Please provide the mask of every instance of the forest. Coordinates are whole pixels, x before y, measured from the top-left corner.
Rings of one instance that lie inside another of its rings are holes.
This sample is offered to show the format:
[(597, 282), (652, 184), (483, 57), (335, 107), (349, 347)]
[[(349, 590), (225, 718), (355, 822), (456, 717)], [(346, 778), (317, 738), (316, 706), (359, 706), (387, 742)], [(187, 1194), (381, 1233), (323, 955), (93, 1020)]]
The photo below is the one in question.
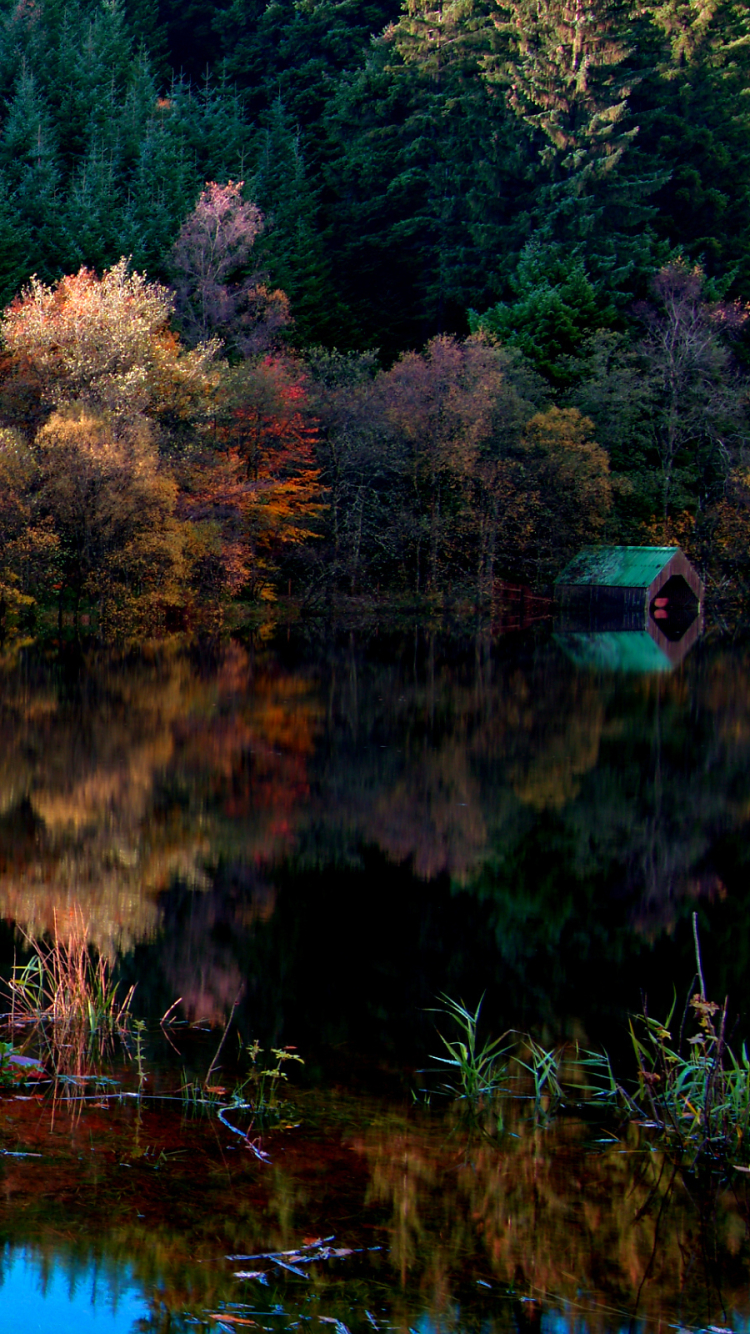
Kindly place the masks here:
[(22, 622), (42, 608), (95, 616), (101, 630), (176, 628), (221, 617), (227, 605), (291, 597), (310, 607), (341, 597), (385, 597), (465, 606), (490, 604), (500, 578), (544, 588), (584, 542), (680, 543), (700, 567), (716, 605), (742, 611), (750, 593), (750, 464), (747, 457), (750, 283), (750, 14), (733, 0), (632, 5), (616, 0), (388, 0), (2, 0), (0, 14), (0, 618)]

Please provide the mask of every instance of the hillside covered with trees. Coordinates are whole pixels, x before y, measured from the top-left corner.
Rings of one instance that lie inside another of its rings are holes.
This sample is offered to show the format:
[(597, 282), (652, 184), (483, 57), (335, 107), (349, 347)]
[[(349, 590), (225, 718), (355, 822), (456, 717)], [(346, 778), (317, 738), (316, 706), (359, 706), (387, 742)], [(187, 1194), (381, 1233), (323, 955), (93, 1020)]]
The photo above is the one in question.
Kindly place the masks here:
[(582, 541), (679, 541), (700, 565), (714, 592), (741, 602), (750, 588), (750, 472), (746, 458), (750, 279), (750, 16), (742, 3), (579, 4), (577, 0), (424, 0), (188, 0), (2, 0), (0, 7), (0, 446), (0, 617), (42, 605), (97, 611), (102, 625), (182, 625), (232, 599), (292, 594), (316, 601), (338, 593), (489, 600), (498, 576), (545, 585)]

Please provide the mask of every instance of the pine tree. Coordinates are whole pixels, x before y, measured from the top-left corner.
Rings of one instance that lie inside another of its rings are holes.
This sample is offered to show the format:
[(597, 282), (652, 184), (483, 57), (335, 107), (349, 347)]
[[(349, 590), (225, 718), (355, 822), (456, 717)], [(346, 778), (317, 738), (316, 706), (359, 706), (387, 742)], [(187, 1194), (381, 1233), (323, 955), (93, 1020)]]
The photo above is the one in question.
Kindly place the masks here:
[(640, 124), (644, 148), (662, 153), (671, 170), (654, 199), (658, 209), (653, 227), (665, 241), (703, 263), (709, 276), (735, 278), (743, 295), (750, 295), (750, 216), (746, 204), (750, 183), (750, 111), (747, 94), (750, 87), (750, 17), (747, 6), (734, 0), (719, 0), (693, 5), (668, 0), (652, 9), (652, 69), (634, 90), (633, 104)]
[(318, 128), (335, 95), (340, 76), (359, 70), (367, 55), (372, 36), (380, 33), (387, 23), (398, 18), (399, 0), (318, 0), (314, 3), (297, 4), (292, 0), (278, 0), (269, 6), (256, 0), (233, 0), (226, 9), (216, 12), (215, 26), (221, 37), (227, 76), (240, 89), (249, 113), (255, 118), (268, 111), (279, 96), (294, 124), (298, 126), (305, 140), (306, 151), (325, 153), (325, 145), (319, 142)]
[(50, 26), (44, 59), (35, 61), (34, 67), (58, 129), (61, 163), (65, 171), (75, 171), (93, 139), (111, 140), (116, 130), (118, 105), (122, 100), (129, 82), (134, 57), (121, 0), (111, 0), (108, 4), (91, 9), (82, 3), (65, 6), (58, 27)]
[(74, 272), (83, 266), (92, 267), (101, 272), (112, 260), (117, 251), (120, 237), (118, 222), (122, 212), (124, 201), (118, 187), (112, 152), (106, 147), (93, 143), (71, 183), (62, 213), (62, 229), (64, 236), (63, 266), (67, 272)]
[(496, 279), (526, 189), (517, 130), (502, 98), (496, 97), (479, 76), (480, 63), (489, 48), (490, 28), (481, 10), (459, 0), (438, 10), (423, 0), (414, 0), (394, 27), (375, 44), (363, 73), (342, 83), (330, 122), (341, 149), (339, 161), (327, 169), (329, 188), (336, 193), (336, 209), (331, 210), (333, 245), (347, 298), (386, 355), (418, 345), (437, 331), (466, 332), (465, 307), (499, 297), (503, 284)]
[(168, 255), (181, 223), (194, 204), (200, 190), (193, 164), (189, 159), (172, 102), (164, 98), (150, 120), (140, 146), (138, 159), (128, 183), (127, 201), (122, 218), (118, 249), (120, 254), (131, 255), (136, 268), (146, 270), (151, 277), (167, 276)]
[(4, 126), (0, 135), (0, 167), (7, 189), (8, 222), (24, 240), (23, 248), (28, 272), (36, 271), (45, 277), (55, 272), (60, 260), (61, 248), (57, 217), (61, 176), (55, 139), (48, 110), (35, 78), (26, 68), (22, 68)]
[(277, 98), (267, 119), (266, 126), (259, 137), (260, 147), (256, 171), (249, 185), (250, 193), (262, 209), (266, 222), (266, 230), (258, 245), (258, 254), (268, 270), (272, 284), (283, 289), (290, 301), (295, 327), (295, 340), (301, 343), (318, 342), (335, 344), (348, 341), (348, 317), (334, 296), (319, 229), (316, 193), (309, 183), (300, 135), (294, 130), (281, 99)]
[(668, 167), (654, 154), (640, 151), (639, 126), (632, 113), (632, 93), (641, 75), (639, 49), (648, 34), (647, 20), (636, 17), (624, 0), (598, 0), (586, 6), (582, 0), (494, 0), (498, 45), (486, 67), (486, 77), (505, 91), (508, 103), (532, 137), (534, 190), (529, 232), (543, 245), (577, 246), (595, 282), (604, 281), (615, 300), (628, 304), (640, 284), (642, 288), (657, 265), (650, 227), (656, 212), (650, 199), (668, 177)]
[(223, 74), (217, 79), (207, 74), (199, 88), (193, 88), (183, 80), (176, 81), (170, 93), (178, 130), (184, 139), (186, 151), (192, 159), (197, 179), (202, 183), (211, 178), (221, 182), (245, 175), (247, 170), (251, 132), (238, 96)]
[(606, 326), (614, 320), (615, 312), (607, 299), (607, 292), (592, 282), (581, 257), (559, 246), (544, 245), (536, 236), (523, 249), (515, 272), (510, 281), (514, 299), (498, 304), (480, 316), (472, 311), (470, 317), (472, 331), (488, 333), (504, 345), (516, 347), (555, 388), (565, 385), (574, 373), (570, 360), (593, 331)]

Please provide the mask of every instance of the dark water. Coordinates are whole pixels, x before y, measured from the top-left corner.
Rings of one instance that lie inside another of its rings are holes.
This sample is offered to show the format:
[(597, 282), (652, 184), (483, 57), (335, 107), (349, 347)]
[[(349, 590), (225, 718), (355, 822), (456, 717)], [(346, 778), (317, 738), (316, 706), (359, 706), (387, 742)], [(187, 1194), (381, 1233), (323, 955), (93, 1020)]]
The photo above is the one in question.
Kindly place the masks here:
[[(323, 627), (310, 623), (190, 648), (176, 641), (107, 657), (92, 650), (8, 648), (0, 677), (0, 908), (6, 973), (19, 938), (84, 922), (92, 943), (114, 958), (150, 1026), (180, 997), (173, 1045), (148, 1046), (150, 1092), (172, 1093), (206, 1066), (235, 1001), (230, 1065), (242, 1040), (295, 1045), (307, 1063), (295, 1073), (289, 1124), (263, 1139), (272, 1162), (261, 1162), (215, 1120), (185, 1122), (180, 1103), (150, 1103), (2, 1096), (0, 1228), (8, 1244), (0, 1290), (0, 1329), (16, 1329), (12, 1294), (46, 1293), (36, 1328), (127, 1329), (235, 1328), (239, 1319), (273, 1330), (341, 1322), (349, 1329), (622, 1329), (629, 1320), (740, 1329), (748, 1319), (746, 1205), (742, 1194), (715, 1184), (708, 1203), (634, 1127), (623, 1142), (572, 1119), (540, 1131), (518, 1109), (502, 1142), (476, 1140), (410, 1099), (436, 1041), (432, 1008), (440, 992), (483, 1005), (485, 1032), (528, 1028), (547, 1042), (579, 1038), (627, 1060), (627, 1015), (647, 999), (653, 1013), (687, 990), (694, 970), (692, 914), (698, 912), (707, 988), (720, 1001), (728, 993), (736, 1040), (748, 1030), (747, 828), (750, 817), (750, 648), (702, 639), (676, 666), (645, 651), (539, 629), (495, 638), (470, 626)], [(347, 1255), (316, 1260), (305, 1279), (273, 1261), (262, 1262), (265, 1280), (236, 1278), (227, 1254), (294, 1250), (329, 1234)]]

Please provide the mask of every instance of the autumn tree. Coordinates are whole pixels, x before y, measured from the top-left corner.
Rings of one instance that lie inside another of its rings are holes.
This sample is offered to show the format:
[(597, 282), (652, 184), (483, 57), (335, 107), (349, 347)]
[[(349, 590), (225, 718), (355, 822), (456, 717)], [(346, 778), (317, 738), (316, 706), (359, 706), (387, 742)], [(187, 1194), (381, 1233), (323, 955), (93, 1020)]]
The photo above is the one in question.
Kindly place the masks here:
[[(321, 555), (324, 566), (318, 575), (329, 590), (342, 580), (350, 593), (359, 592), (363, 570), (377, 580), (381, 573), (377, 560), (373, 560), (374, 538), (388, 531), (396, 482), (380, 444), (382, 436), (382, 408), (377, 385), (377, 357), (372, 353), (343, 353), (322, 348), (309, 349), (305, 360), (310, 379), (311, 404), (320, 426), (317, 454), (328, 503), (326, 530), (329, 540)], [(381, 544), (379, 553), (384, 566), (388, 563)]]
[(329, 497), (326, 573), (332, 581), (343, 580), (352, 594), (374, 584), (442, 597), (452, 586), (483, 601), (491, 597), (497, 573), (518, 567), (519, 543), (528, 539), (524, 475), (517, 456), (523, 427), (545, 401), (544, 385), (519, 354), (474, 337), (463, 342), (442, 337), (431, 342), (423, 354), (407, 354), (388, 371), (376, 373), (373, 358), (317, 351), (309, 356), (314, 402), (322, 424), (318, 452)]
[(220, 448), (213, 466), (229, 471), (242, 487), (242, 508), (252, 576), (246, 581), (250, 589), (267, 596), (271, 591), (269, 578), (284, 551), (316, 536), (314, 522), (322, 511), (323, 497), (315, 451), (317, 424), (310, 408), (308, 388), (302, 366), (290, 357), (268, 356), (257, 362), (245, 362), (227, 370), (223, 377), (217, 405), (217, 440)]
[(636, 523), (644, 527), (655, 520), (665, 538), (674, 522), (691, 524), (720, 498), (734, 465), (738, 465), (746, 429), (746, 393), (731, 347), (746, 324), (747, 310), (738, 303), (712, 299), (702, 269), (678, 261), (662, 268), (653, 281), (651, 300), (638, 308), (643, 330), (641, 337), (629, 340), (603, 332), (590, 341), (576, 368), (578, 383), (572, 397), (577, 406), (594, 419), (598, 439), (610, 452), (613, 469), (627, 484), (617, 505), (628, 535), (637, 540)]
[(42, 414), (72, 401), (130, 422), (136, 417), (157, 417), (168, 406), (190, 412), (198, 399), (210, 395), (212, 366), (217, 350), (216, 343), (203, 343), (191, 352), (183, 349), (168, 326), (173, 304), (167, 289), (130, 270), (123, 258), (100, 277), (84, 268), (50, 286), (35, 278), (3, 314), (0, 331), (10, 373), (4, 394), (10, 400), (22, 380)]
[(549, 581), (582, 545), (595, 543), (601, 536), (612, 504), (612, 495), (607, 454), (595, 441), (593, 423), (574, 408), (551, 407), (535, 415), (525, 424), (517, 456), (522, 471), (527, 539), (520, 553), (520, 563), (530, 577)]
[(138, 423), (127, 431), (115, 432), (105, 417), (88, 407), (73, 405), (57, 409), (37, 435), (35, 447), (39, 479), (35, 505), (40, 518), (51, 520), (58, 542), (61, 591), (67, 588), (72, 593), (76, 614), (84, 596), (110, 616), (124, 603), (138, 605), (142, 617), (147, 608), (181, 600), (184, 569), (183, 538), (175, 518), (177, 488), (173, 479), (161, 468), (147, 425)]
[(481, 442), (491, 429), (494, 405), (503, 374), (494, 350), (477, 339), (461, 343), (450, 337), (433, 338), (423, 354), (407, 353), (379, 380), (385, 419), (397, 447), (405, 497), (410, 509), (410, 542), (415, 591), (434, 594), (441, 590), (441, 568), (449, 553), (457, 548), (464, 533), (471, 478)]
[(683, 467), (690, 474), (700, 502), (705, 504), (714, 486), (728, 473), (734, 444), (738, 441), (744, 407), (725, 338), (740, 331), (747, 320), (747, 310), (736, 303), (710, 301), (705, 290), (704, 276), (700, 268), (674, 263), (662, 269), (653, 282), (653, 302), (641, 312), (648, 331), (639, 348), (652, 393), (649, 427), (662, 476), (662, 517), (666, 523), (673, 506), (673, 492), (678, 470)]
[(182, 226), (172, 251), (171, 262), (176, 292), (176, 311), (188, 341), (193, 344), (215, 337), (221, 338), (228, 348), (244, 356), (266, 351), (289, 321), (288, 302), (283, 292), (270, 289), (263, 275), (251, 265), (253, 246), (265, 226), (258, 206), (243, 199), (243, 182), (229, 181), (225, 186), (210, 181), (202, 192), (194, 209)]
[(0, 636), (5, 632), (8, 613), (15, 612), (32, 605), (39, 591), (48, 589), (58, 571), (59, 539), (48, 518), (37, 513), (34, 502), (34, 490), (39, 478), (39, 466), (33, 450), (20, 433), (7, 428), (0, 429)]

